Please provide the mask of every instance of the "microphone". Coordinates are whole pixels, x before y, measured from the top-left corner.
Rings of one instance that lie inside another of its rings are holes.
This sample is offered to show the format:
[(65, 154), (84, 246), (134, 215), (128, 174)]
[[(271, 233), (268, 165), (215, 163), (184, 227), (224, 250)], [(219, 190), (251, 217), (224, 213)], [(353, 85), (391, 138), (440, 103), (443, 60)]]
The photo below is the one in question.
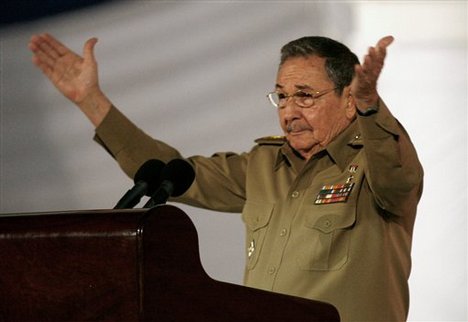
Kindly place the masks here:
[(163, 204), (172, 196), (176, 197), (182, 195), (190, 187), (193, 182), (195, 177), (195, 173), (191, 165), (186, 161), (182, 159), (172, 159), (162, 171), (160, 180), (161, 184), (156, 192), (152, 196), (150, 200), (145, 204), (144, 208), (150, 208), (160, 204)]
[(134, 179), (135, 185), (129, 190), (125, 194), (118, 202), (114, 208), (114, 209), (118, 209), (133, 208), (141, 199), (145, 194), (150, 196), (154, 193), (158, 186), (161, 181), (160, 179), (160, 175), (162, 171), (166, 164), (160, 160), (152, 159), (145, 162), (138, 170), (135, 175)]

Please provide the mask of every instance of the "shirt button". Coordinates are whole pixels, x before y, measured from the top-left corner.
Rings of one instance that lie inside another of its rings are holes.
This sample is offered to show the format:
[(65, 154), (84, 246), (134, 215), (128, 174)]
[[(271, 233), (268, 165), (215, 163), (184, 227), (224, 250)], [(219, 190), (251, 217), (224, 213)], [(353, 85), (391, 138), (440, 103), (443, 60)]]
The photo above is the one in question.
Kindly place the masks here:
[(294, 191), (291, 195), (292, 198), (297, 198), (299, 196), (299, 192), (298, 191)]
[(268, 272), (270, 275), (275, 273), (276, 269), (274, 266), (270, 266), (268, 270)]
[(285, 228), (281, 230), (280, 235), (282, 237), (286, 236), (287, 232), (287, 229)]

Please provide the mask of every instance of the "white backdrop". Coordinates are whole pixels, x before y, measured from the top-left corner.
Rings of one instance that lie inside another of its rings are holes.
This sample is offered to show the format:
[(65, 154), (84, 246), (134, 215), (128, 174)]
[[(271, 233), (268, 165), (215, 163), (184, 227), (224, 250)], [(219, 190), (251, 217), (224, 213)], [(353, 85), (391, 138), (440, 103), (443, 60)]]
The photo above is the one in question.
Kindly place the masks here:
[[(83, 41), (92, 36), (100, 38), (95, 51), (100, 65), (101, 85), (117, 106), (147, 132), (177, 147), (185, 156), (229, 150), (239, 152), (250, 149), (255, 138), (280, 133), (275, 110), (270, 107), (264, 96), (273, 88), (281, 46), (290, 40), (306, 35), (322, 35), (335, 38), (350, 46), (360, 58), (381, 36), (392, 34), (396, 39), (390, 49), (379, 87), (381, 96), (410, 133), (425, 169), (425, 190), (420, 204), (414, 232), (410, 321), (467, 321), (467, 1), (368, 2), (320, 2), (214, 1), (192, 2), (124, 1), (30, 23), (14, 25), (0, 30), (1, 77), (0, 90), (0, 213), (14, 212), (110, 208), (134, 182), (124, 176), (114, 161), (92, 141), (93, 129), (84, 116), (56, 91), (32, 65), (26, 43), (33, 33), (48, 31), (80, 53)], [(206, 271), (215, 279), (242, 284), (244, 228), (238, 215), (216, 213), (182, 206), (195, 223), (199, 234), (202, 261)]]

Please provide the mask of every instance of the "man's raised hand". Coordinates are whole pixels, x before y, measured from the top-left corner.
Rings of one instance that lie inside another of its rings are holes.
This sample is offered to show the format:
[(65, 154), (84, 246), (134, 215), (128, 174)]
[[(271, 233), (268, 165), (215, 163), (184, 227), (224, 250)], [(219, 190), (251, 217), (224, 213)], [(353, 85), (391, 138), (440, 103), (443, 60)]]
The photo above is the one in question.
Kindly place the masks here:
[(98, 81), (98, 72), (97, 63), (94, 54), (94, 47), (97, 41), (96, 37), (86, 41), (83, 50), (83, 56), (79, 56), (52, 36), (46, 33), (32, 36), (28, 46), (33, 53), (32, 61), (48, 78), (60, 92), (78, 106), (90, 119), (94, 125), (98, 126), (112, 105), (105, 95), (101, 92)]
[(379, 40), (375, 47), (370, 47), (361, 65), (355, 65), (355, 76), (351, 84), (351, 92), (356, 102), (358, 107), (364, 110), (371, 106), (376, 104), (378, 100), (377, 81), (383, 68), (387, 47), (393, 42), (394, 38), (391, 36), (386, 36)]

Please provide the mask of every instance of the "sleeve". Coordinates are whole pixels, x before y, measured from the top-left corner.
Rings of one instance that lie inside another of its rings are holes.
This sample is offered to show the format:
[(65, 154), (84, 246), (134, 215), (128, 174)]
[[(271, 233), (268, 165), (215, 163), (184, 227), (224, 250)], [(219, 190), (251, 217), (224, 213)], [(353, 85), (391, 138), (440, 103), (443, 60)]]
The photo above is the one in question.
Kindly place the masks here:
[(377, 204), (385, 213), (400, 216), (404, 216), (408, 211), (414, 213), (422, 193), (423, 179), (423, 169), (418, 159), (416, 151), (407, 133), (403, 127), (392, 115), (383, 101), (379, 99), (379, 112), (367, 116), (357, 115), (358, 121), (364, 143), (364, 151), (367, 162), (367, 171), (366, 176)]
[[(196, 175), (195, 180), (186, 193), (179, 197), (169, 199), (173, 201), (180, 202), (194, 206), (220, 211), (241, 212), (245, 199), (245, 174), (249, 153), (239, 154), (229, 153), (217, 153), (211, 157), (195, 156), (186, 159), (193, 166)], [(163, 142), (152, 138), (137, 127), (116, 108), (112, 107), (107, 116), (96, 130), (94, 140), (106, 149), (129, 177), (133, 178), (136, 172), (143, 163), (150, 159), (158, 159), (166, 163), (173, 159), (182, 157), (179, 151)]]
[(156, 158), (166, 163), (170, 160), (176, 158), (181, 158), (180, 154), (177, 150), (163, 142), (154, 139), (149, 136), (140, 129), (127, 118), (116, 108), (113, 106), (103, 121), (96, 129), (94, 140), (107, 150), (117, 162), (125, 173), (132, 179), (136, 172), (143, 163), (150, 159)]
[(195, 180), (187, 192), (180, 197), (171, 200), (180, 202), (195, 206), (213, 210), (238, 213), (242, 211), (246, 198), (246, 172), (249, 155), (248, 153), (239, 154), (227, 152), (229, 153), (217, 153), (210, 157), (195, 156), (188, 158), (195, 170)]

